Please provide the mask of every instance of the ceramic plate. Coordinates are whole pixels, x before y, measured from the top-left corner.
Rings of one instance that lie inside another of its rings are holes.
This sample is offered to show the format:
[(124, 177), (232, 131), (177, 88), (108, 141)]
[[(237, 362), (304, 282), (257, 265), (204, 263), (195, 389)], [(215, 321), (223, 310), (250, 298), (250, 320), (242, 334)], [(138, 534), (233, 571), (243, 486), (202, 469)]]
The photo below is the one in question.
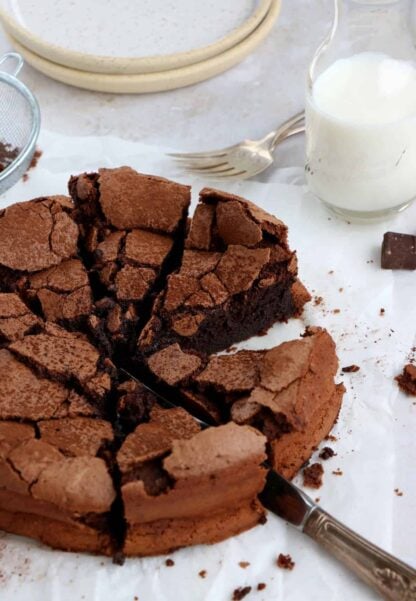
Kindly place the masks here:
[(229, 49), (251, 34), (264, 18), (273, 0), (207, 0), (203, 3), (192, 0), (118, 0), (116, 4), (110, 0), (14, 0), (0, 0), (0, 17), (6, 30), (19, 42), (38, 55), (64, 66), (88, 71), (115, 74), (133, 74), (155, 72), (177, 68), (208, 59)]
[(153, 73), (117, 75), (88, 72), (69, 68), (50, 61), (34, 53), (12, 38), (10, 40), (15, 49), (20, 52), (27, 62), (38, 70), (52, 78), (67, 84), (95, 91), (115, 93), (143, 93), (164, 91), (190, 85), (212, 77), (232, 67), (248, 55), (269, 33), (280, 11), (281, 0), (272, 0), (270, 9), (266, 16), (257, 28), (247, 37), (243, 41), (219, 55), (196, 64), (158, 73)]

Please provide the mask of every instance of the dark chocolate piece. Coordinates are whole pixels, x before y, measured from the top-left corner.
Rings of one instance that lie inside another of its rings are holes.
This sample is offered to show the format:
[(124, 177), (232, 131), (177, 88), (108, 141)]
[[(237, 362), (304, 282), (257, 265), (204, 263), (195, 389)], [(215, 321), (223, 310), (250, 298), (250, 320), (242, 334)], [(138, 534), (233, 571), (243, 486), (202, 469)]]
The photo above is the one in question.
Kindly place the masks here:
[(381, 254), (381, 267), (385, 269), (403, 269), (412, 270), (416, 269), (416, 236), (408, 234), (404, 234), (392, 232), (386, 232), (384, 235)]

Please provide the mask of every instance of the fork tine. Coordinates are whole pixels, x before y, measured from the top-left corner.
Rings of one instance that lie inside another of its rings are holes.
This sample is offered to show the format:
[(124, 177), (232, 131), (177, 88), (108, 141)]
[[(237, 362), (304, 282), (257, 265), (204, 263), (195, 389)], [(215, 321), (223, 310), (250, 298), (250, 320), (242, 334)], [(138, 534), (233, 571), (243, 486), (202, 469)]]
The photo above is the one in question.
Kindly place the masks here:
[(192, 164), (189, 165), (187, 170), (192, 171), (210, 172), (218, 169), (219, 168), (226, 167), (230, 167), (229, 163), (225, 161), (220, 163), (216, 162), (211, 163), (207, 165), (205, 164), (196, 165)]
[(219, 169), (215, 168), (211, 169), (199, 169), (197, 168), (188, 170), (193, 173), (198, 173), (202, 175), (215, 175), (224, 173), (228, 173), (234, 171), (234, 167), (231, 166), (227, 164), (227, 168), (223, 169)]
[(211, 151), (202, 152), (188, 153), (167, 153), (167, 155), (177, 160), (194, 160), (208, 158), (208, 159), (213, 158), (219, 158), (223, 157), (227, 155), (226, 149), (221, 150)]

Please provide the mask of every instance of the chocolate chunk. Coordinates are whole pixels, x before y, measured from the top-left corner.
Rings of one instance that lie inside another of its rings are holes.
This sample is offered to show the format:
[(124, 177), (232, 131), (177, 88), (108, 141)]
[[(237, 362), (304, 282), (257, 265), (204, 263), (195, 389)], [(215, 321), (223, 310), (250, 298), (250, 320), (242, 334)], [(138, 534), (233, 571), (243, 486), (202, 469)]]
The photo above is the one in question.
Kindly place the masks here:
[(407, 364), (403, 369), (403, 373), (399, 375), (395, 378), (400, 388), (406, 393), (410, 395), (416, 396), (416, 366), (411, 364)]
[(412, 270), (416, 269), (416, 236), (392, 232), (388, 232), (384, 234), (381, 255), (381, 267), (385, 269), (403, 269)]

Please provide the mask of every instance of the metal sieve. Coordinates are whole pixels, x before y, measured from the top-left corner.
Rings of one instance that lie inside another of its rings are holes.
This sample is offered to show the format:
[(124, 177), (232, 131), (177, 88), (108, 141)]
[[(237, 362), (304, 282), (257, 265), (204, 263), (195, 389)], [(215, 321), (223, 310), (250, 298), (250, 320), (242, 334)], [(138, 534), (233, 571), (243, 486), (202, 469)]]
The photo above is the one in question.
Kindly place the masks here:
[(0, 65), (10, 61), (15, 65), (10, 73), (0, 69), (0, 143), (5, 144), (10, 148), (18, 149), (18, 155), (0, 173), (0, 195), (17, 182), (27, 170), (33, 157), (40, 128), (40, 109), (37, 101), (31, 92), (17, 77), (24, 63), (22, 58), (18, 53), (10, 52), (3, 55), (0, 59)]

